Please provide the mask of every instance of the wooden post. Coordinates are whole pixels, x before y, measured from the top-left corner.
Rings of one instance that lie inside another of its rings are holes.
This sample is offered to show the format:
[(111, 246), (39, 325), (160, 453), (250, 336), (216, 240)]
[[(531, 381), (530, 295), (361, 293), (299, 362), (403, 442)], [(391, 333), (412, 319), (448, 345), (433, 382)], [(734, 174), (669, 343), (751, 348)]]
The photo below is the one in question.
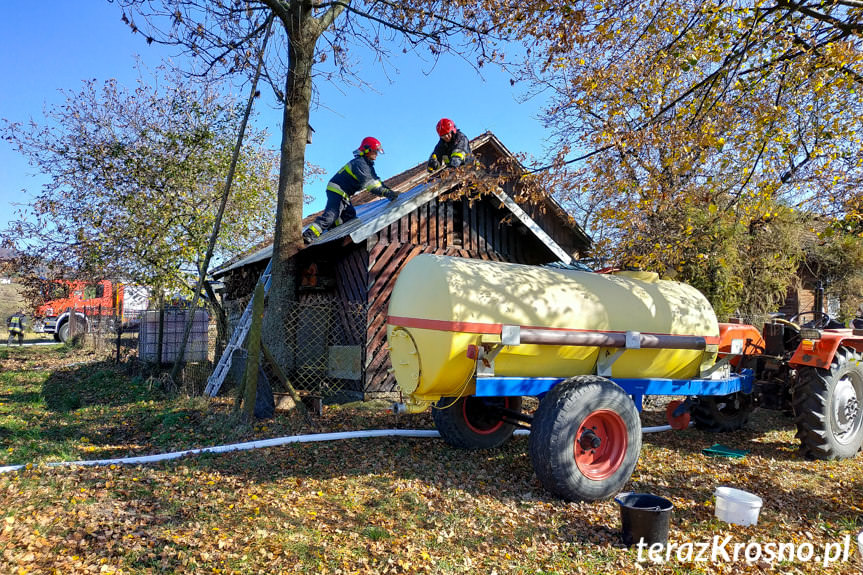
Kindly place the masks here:
[(117, 323), (116, 334), (116, 363), (119, 364), (121, 360), (121, 349), (122, 325)]
[(260, 363), (261, 343), (261, 331), (264, 306), (265, 289), (262, 283), (258, 282), (254, 291), (252, 310), (252, 319), (248, 337), (247, 357), (245, 371), (243, 379), (243, 402), (247, 421), (253, 421), (258, 381), (258, 372)]
[(262, 341), (261, 346), (265, 358), (269, 363), (273, 370), (276, 376), (286, 388), (294, 401), (297, 408), (303, 414), (306, 410), (301, 398), (289, 380), (284, 372), (271, 353), (266, 344)]
[(165, 313), (164, 306), (164, 300), (163, 304), (160, 308), (159, 313), (159, 328), (157, 338), (157, 361), (158, 369), (160, 369), (163, 362), (163, 354), (164, 332), (164, 317)]

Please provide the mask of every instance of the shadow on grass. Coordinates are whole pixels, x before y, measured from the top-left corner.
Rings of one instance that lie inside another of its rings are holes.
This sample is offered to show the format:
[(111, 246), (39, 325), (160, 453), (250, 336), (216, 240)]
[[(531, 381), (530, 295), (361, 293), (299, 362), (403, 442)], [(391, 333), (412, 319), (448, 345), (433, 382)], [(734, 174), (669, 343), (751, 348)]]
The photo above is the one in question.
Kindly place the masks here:
[(33, 404), (38, 403), (41, 399), (41, 395), (37, 392), (11, 392), (9, 393), (0, 393), (0, 402), (11, 404)]
[[(783, 460), (788, 459), (800, 459), (797, 453), (799, 442), (793, 437), (796, 429), (792, 418), (777, 411), (756, 408), (749, 420), (741, 429), (730, 432), (714, 432), (701, 430), (693, 426), (684, 430), (645, 434), (644, 443), (655, 447), (669, 449), (689, 455), (702, 454), (702, 450), (716, 444), (720, 444), (730, 448), (746, 450), (749, 455), (766, 457)], [(658, 413), (649, 413), (644, 419), (653, 422), (658, 421)]]
[(65, 369), (55, 370), (43, 383), (42, 392), (47, 408), (52, 411), (63, 413), (85, 407), (98, 406), (115, 407), (150, 399), (154, 399), (154, 393), (143, 378), (137, 377), (130, 378), (123, 369), (108, 361), (103, 361)]

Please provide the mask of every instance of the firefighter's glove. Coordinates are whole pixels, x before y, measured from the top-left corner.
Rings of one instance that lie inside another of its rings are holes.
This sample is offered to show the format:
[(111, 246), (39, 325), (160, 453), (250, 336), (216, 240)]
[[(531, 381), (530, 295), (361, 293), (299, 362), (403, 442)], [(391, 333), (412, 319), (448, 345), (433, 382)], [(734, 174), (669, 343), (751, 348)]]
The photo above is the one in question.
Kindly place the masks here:
[(440, 168), (440, 163), (435, 155), (432, 155), (428, 162), (427, 168), (428, 172), (432, 172)]
[(397, 198), (399, 194), (395, 191), (391, 189), (388, 188), (384, 190), (383, 196), (390, 201), (395, 201)]
[(321, 232), (313, 222), (306, 230), (304, 230), (302, 235), (304, 244), (308, 244), (315, 240), (319, 236), (321, 235)]

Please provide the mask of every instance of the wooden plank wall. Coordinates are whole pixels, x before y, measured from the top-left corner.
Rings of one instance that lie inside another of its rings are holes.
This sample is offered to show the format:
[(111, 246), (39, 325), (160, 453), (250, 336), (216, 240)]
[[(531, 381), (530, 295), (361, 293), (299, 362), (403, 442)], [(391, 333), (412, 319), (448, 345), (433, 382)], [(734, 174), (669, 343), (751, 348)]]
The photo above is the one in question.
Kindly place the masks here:
[(435, 199), (411, 212), (367, 240), (368, 268), (368, 314), (365, 357), (365, 395), (370, 396), (398, 391), (394, 378), (387, 370), (391, 367), (386, 347), (386, 321), (389, 298), (396, 279), (403, 266), (418, 254), (427, 253), (478, 259), (531, 264), (539, 264), (557, 260), (553, 254), (504, 208), (499, 207), (496, 199), (486, 197), (472, 202), (464, 200), (442, 201)]

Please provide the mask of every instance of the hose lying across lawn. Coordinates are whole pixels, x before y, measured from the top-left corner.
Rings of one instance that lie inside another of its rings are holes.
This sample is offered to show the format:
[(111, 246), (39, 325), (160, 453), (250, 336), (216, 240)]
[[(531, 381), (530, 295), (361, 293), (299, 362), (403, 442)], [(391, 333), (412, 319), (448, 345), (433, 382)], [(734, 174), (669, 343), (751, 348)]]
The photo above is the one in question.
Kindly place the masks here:
[[(402, 437), (435, 438), (440, 437), (439, 431), (433, 430), (384, 429), (298, 435), (210, 447), (200, 448), (162, 454), (110, 459), (55, 462), (49, 462), (44, 464), (51, 467), (62, 466), (96, 466), (116, 464), (138, 464), (151, 463), (180, 458), (185, 456), (203, 453), (222, 453), (272, 447), (294, 443), (323, 442), (359, 438), (382, 437)], [(642, 433), (650, 433), (671, 430), (669, 425), (642, 428)], [(0, 473), (4, 473), (19, 470), (27, 466), (22, 464), (0, 467)], [(529, 429), (516, 429), (515, 435), (529, 435)]]

